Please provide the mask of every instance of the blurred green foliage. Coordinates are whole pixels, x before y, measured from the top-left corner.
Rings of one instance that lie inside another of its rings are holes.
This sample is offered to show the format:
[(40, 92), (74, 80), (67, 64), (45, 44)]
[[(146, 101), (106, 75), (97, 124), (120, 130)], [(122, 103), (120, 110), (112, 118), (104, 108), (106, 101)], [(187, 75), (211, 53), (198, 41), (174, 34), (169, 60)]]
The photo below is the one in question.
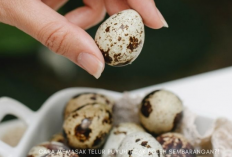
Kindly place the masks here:
[(38, 46), (39, 45), (37, 41), (36, 41), (31, 37), (23, 32), (14, 27), (0, 23), (0, 56), (6, 56), (11, 55), (9, 56), (16, 55), (26, 55), (26, 54), (35, 52), (35, 50)]

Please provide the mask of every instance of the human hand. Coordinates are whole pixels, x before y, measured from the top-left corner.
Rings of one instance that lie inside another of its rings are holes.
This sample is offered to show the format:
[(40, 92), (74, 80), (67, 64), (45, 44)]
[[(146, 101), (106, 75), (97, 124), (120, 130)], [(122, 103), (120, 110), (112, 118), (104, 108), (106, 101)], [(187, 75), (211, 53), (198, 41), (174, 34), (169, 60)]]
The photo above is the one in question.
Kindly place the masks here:
[(100, 51), (91, 37), (83, 30), (95, 25), (104, 19), (106, 10), (111, 15), (120, 11), (131, 8), (139, 12), (143, 19), (145, 24), (146, 25), (151, 28), (158, 29), (162, 27), (168, 27), (166, 22), (155, 5), (154, 0), (83, 0), (85, 6), (76, 9), (68, 13), (64, 17), (55, 11), (68, 1), (66, 0), (0, 0), (0, 22), (2, 22), (16, 27), (30, 35), (55, 52), (66, 57), (84, 69), (96, 78), (99, 78), (104, 68), (104, 59)]

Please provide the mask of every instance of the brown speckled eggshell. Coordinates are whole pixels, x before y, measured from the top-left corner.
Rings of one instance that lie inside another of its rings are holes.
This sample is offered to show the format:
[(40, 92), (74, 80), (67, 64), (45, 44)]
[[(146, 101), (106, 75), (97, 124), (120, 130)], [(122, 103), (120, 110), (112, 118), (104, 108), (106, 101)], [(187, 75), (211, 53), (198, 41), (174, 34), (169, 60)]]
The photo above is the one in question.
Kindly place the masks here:
[(66, 142), (65, 138), (62, 133), (57, 133), (59, 134), (54, 134), (50, 140), (52, 142), (57, 142), (65, 144), (65, 140)]
[(145, 128), (149, 132), (154, 134), (157, 135), (168, 132), (174, 130), (179, 123), (182, 118), (183, 109), (183, 105), (181, 100), (173, 93), (169, 91), (165, 90), (157, 90), (155, 91), (154, 91), (149, 94), (143, 99), (139, 108), (139, 117), (142, 124)]
[[(175, 157), (195, 157), (197, 156), (193, 153), (188, 153), (189, 152), (194, 151), (194, 149), (193, 147), (187, 140), (184, 136), (178, 133), (166, 133), (157, 137), (157, 141), (161, 144), (166, 153), (166, 157), (170, 157), (168, 156)], [(181, 149), (182, 150), (186, 153), (181, 153)], [(179, 150), (179, 153), (177, 153), (177, 150)]]
[(73, 148), (82, 149), (93, 148), (97, 148), (101, 147), (104, 143), (106, 137), (110, 130), (112, 126), (112, 112), (109, 106), (104, 104), (94, 103), (90, 104), (88, 104), (83, 106), (77, 110), (69, 114), (69, 115), (65, 120), (63, 126), (64, 132), (66, 135), (68, 145)]
[(145, 130), (140, 126), (134, 123), (130, 123), (126, 122), (128, 123), (121, 123), (113, 128), (110, 133), (108, 138), (104, 146), (104, 150), (107, 152), (102, 154), (102, 157), (111, 157), (115, 154), (111, 154), (116, 150), (117, 150), (123, 139), (130, 134), (136, 132), (145, 132)]
[(29, 152), (27, 157), (43, 157), (50, 153), (51, 152), (64, 151), (69, 149), (69, 148), (61, 143), (57, 142), (46, 142), (42, 143), (38, 145), (33, 147)]
[(58, 152), (59, 153), (54, 153), (43, 156), (44, 157), (80, 157), (78, 155), (73, 152), (66, 152), (62, 153)]
[(130, 134), (124, 138), (118, 149), (118, 151), (116, 157), (164, 157), (162, 146), (159, 143), (153, 136), (145, 132), (136, 132), (131, 134)]
[(130, 64), (137, 58), (141, 51), (144, 43), (145, 37), (144, 29), (144, 25), (141, 17), (135, 10), (130, 9), (126, 10), (125, 10), (113, 15), (106, 20), (98, 29), (95, 37), (95, 41), (102, 53), (107, 64), (113, 66), (124, 66), (128, 64)]
[(79, 94), (70, 99), (66, 105), (64, 111), (64, 119), (68, 117), (69, 114), (77, 109), (82, 106), (89, 103), (99, 103), (109, 105), (110, 108), (113, 108), (114, 104), (114, 101), (110, 98), (104, 95), (96, 93), (83, 93)]

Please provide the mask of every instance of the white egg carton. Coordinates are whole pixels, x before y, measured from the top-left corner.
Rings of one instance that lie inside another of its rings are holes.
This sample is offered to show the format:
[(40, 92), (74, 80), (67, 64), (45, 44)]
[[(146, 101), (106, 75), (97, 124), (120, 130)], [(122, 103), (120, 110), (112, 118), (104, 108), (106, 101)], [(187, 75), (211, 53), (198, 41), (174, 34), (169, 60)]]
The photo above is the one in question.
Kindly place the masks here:
[[(54, 134), (61, 131), (62, 127), (62, 117), (64, 106), (69, 99), (78, 93), (89, 92), (97, 92), (112, 97), (117, 101), (122, 97), (122, 93), (100, 89), (86, 88), (70, 88), (68, 89), (62, 90), (56, 93), (49, 98), (38, 111), (34, 112), (29, 109), (24, 105), (17, 101), (7, 97), (0, 98), (0, 121), (5, 115), (10, 114), (14, 115), (25, 122), (27, 125), (27, 130), (19, 143), (16, 147), (12, 147), (1, 141), (0, 142), (0, 156), (5, 157), (25, 157), (32, 146), (48, 140)], [(132, 97), (143, 96), (152, 91), (160, 88), (170, 90), (179, 96), (188, 108), (202, 117), (202, 120), (198, 120), (196, 124), (200, 130), (206, 130), (208, 125), (204, 124), (209, 120), (204, 120), (203, 116), (209, 119), (215, 119), (222, 116), (232, 120), (232, 95), (231, 97), (232, 89), (232, 67), (187, 78), (162, 84), (131, 91), (128, 93)]]

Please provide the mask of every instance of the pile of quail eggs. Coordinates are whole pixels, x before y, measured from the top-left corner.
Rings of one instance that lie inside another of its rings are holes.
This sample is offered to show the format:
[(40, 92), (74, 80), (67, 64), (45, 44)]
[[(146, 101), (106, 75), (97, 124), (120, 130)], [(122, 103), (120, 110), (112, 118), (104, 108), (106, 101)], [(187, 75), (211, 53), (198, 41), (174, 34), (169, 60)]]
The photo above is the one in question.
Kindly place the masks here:
[[(113, 126), (113, 110), (115, 102), (107, 96), (97, 93), (83, 93), (73, 97), (67, 103), (64, 110), (63, 119), (63, 134), (59, 133), (51, 137), (50, 141), (38, 145), (32, 148), (28, 154), (28, 157), (70, 157), (87, 156), (77, 152), (89, 149), (94, 150), (100, 150), (101, 157), (195, 157), (193, 146), (191, 145), (183, 135), (175, 132), (175, 129), (182, 119), (183, 107), (182, 101), (172, 92), (165, 90), (156, 90), (146, 95), (142, 100), (139, 106), (139, 111), (138, 115), (140, 119), (140, 124), (126, 122)], [(43, 149), (44, 154), (37, 153)], [(95, 154), (88, 154), (89, 157), (97, 155)], [(186, 155), (186, 151), (191, 153), (187, 154)]]
[(77, 150), (90, 149), (97, 149), (101, 147), (105, 142), (106, 138), (112, 127), (112, 109), (114, 104), (113, 100), (101, 94), (93, 93), (83, 93), (73, 97), (73, 98), (68, 101), (65, 107), (63, 117), (64, 117), (63, 122), (63, 134), (59, 133), (54, 135), (49, 142), (42, 143), (32, 148), (28, 154), (28, 157), (58, 157), (62, 157), (63, 153), (66, 157), (74, 157), (79, 156), (75, 152), (69, 150), (74, 150), (79, 149)]
[[(84, 155), (82, 153), (76, 154), (77, 150), (79, 152), (89, 149), (96, 150), (101, 150), (101, 157), (195, 157), (195, 154), (181, 154), (181, 150), (192, 152), (194, 149), (184, 136), (174, 132), (176, 128), (182, 119), (183, 107), (182, 101), (172, 92), (164, 90), (156, 90), (144, 97), (139, 107), (139, 111), (138, 115), (140, 119), (140, 124), (130, 123), (122, 123), (113, 127), (113, 110), (115, 102), (110, 98), (104, 95), (97, 93), (83, 93), (76, 96), (69, 100), (65, 107), (63, 117), (63, 133), (59, 133), (55, 135), (47, 142), (38, 145), (32, 148), (28, 154), (28, 157), (76, 157)], [(102, 53), (106, 63), (112, 66), (123, 66), (132, 63), (138, 56), (142, 49), (144, 41), (144, 25), (141, 17), (136, 11), (129, 9), (118, 13), (112, 16), (101, 25), (98, 30), (95, 37), (95, 41)], [(172, 150), (179, 150), (175, 155)], [(96, 156), (89, 153), (88, 156)], [(42, 149), (43, 154), (39, 153)]]

